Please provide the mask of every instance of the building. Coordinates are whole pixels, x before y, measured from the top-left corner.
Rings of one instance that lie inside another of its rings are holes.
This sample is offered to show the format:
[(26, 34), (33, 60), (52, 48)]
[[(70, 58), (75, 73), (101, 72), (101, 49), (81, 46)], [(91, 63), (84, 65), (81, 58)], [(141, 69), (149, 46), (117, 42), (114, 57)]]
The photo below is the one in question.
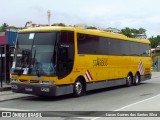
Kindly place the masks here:
[(120, 33), (121, 31), (119, 29), (110, 27), (103, 30), (107, 32)]
[(29, 28), (40, 27), (44, 27), (49, 25), (45, 24), (38, 24), (34, 23), (31, 21), (27, 22), (26, 21), (25, 28)]
[(0, 32), (0, 45), (6, 45), (7, 43), (7, 39), (5, 35), (5, 32)]
[(37, 24), (36, 24), (31, 21), (27, 22), (26, 21), (25, 28), (32, 28), (37, 26)]
[(8, 26), (7, 28), (6, 26), (6, 31), (18, 32), (20, 30), (24, 28), (22, 27), (18, 27), (12, 26)]
[(23, 28), (20, 28), (12, 26), (8, 26), (7, 28), (6, 26), (6, 30), (5, 32), (1, 32), (0, 35), (0, 72), (1, 76), (2, 76), (0, 81), (2, 81), (6, 83), (10, 83), (10, 69), (12, 65), (13, 59), (14, 49), (16, 41), (18, 31)]
[(77, 24), (73, 26), (76, 27), (83, 29), (86, 29), (88, 26), (85, 24)]

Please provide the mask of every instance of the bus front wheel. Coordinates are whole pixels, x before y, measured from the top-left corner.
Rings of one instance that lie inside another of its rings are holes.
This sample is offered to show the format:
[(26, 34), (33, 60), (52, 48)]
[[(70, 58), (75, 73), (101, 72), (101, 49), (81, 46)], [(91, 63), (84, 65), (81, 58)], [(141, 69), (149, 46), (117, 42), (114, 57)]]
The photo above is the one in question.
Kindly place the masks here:
[(85, 91), (85, 87), (83, 83), (80, 79), (77, 79), (74, 85), (74, 89), (73, 93), (74, 91), (74, 96), (77, 97), (84, 95)]

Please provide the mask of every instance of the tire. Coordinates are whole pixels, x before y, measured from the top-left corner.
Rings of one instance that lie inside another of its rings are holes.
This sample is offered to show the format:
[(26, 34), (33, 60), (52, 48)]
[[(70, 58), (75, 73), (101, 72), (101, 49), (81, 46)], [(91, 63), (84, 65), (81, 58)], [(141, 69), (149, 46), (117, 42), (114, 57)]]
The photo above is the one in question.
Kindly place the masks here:
[(80, 79), (76, 80), (76, 81), (74, 85), (74, 89), (73, 92), (75, 97), (79, 97), (85, 94), (85, 86), (81, 80)]
[(134, 85), (139, 85), (140, 83), (140, 74), (138, 73), (136, 73), (134, 80)]
[(133, 82), (133, 78), (131, 74), (128, 74), (127, 78), (126, 79), (126, 86), (129, 87), (131, 86)]

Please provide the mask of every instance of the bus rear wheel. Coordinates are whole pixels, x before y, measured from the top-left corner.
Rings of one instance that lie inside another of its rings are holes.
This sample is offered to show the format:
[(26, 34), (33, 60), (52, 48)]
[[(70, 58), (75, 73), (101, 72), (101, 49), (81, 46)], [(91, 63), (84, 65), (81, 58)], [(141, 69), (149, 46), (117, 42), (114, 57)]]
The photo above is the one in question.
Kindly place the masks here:
[(75, 97), (78, 97), (84, 95), (85, 91), (85, 87), (83, 83), (80, 79), (77, 79), (74, 85), (74, 89), (73, 92)]
[(136, 73), (134, 80), (134, 85), (139, 85), (140, 83), (140, 74), (138, 73)]
[(131, 74), (129, 73), (126, 79), (126, 86), (129, 87), (132, 85), (133, 78)]

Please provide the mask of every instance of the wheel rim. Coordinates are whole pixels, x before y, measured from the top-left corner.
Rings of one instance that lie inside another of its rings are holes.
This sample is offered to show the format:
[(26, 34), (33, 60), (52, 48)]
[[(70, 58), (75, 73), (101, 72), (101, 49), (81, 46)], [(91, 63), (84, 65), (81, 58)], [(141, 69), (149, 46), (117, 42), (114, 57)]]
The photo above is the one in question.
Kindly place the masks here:
[(81, 94), (83, 87), (82, 89), (82, 85), (81, 82), (77, 81), (79, 82), (76, 82), (75, 87), (76, 94), (79, 95)]
[(139, 82), (139, 76), (137, 74), (135, 78), (135, 83), (138, 84)]
[(128, 85), (131, 85), (132, 80), (131, 76), (128, 76), (127, 79)]

